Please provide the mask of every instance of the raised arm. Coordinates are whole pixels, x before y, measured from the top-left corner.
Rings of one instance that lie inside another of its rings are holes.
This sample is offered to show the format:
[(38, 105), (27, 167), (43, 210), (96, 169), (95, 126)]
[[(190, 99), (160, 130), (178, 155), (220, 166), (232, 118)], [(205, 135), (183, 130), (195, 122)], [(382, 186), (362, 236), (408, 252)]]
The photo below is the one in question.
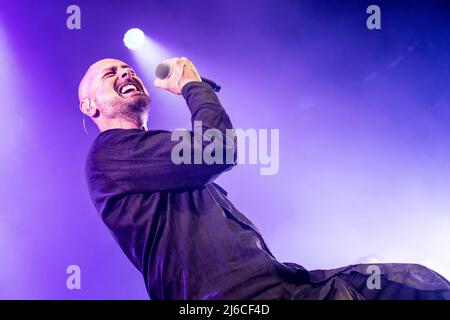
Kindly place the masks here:
[[(92, 148), (86, 169), (88, 178), (91, 185), (97, 184), (94, 189), (101, 189), (107, 193), (112, 192), (123, 193), (189, 189), (201, 187), (207, 183), (214, 180), (218, 175), (235, 165), (236, 155), (236, 142), (231, 122), (217, 96), (208, 84), (196, 80), (184, 83), (181, 92), (187, 103), (192, 115), (191, 119), (193, 126), (201, 121), (201, 132), (198, 126), (190, 131), (181, 132), (153, 131), (144, 132), (133, 129), (115, 129), (102, 133)], [(216, 147), (215, 151), (221, 151), (222, 155), (215, 158), (215, 163), (208, 163), (202, 158), (199, 164), (194, 155), (203, 154), (205, 147), (210, 146), (213, 140)], [(182, 157), (186, 151), (190, 153), (190, 160), (179, 164), (179, 159), (174, 159), (174, 154), (178, 155), (180, 146), (183, 146)], [(213, 135), (212, 141), (205, 141), (204, 137), (209, 136)], [(199, 154), (195, 147), (201, 147)]]

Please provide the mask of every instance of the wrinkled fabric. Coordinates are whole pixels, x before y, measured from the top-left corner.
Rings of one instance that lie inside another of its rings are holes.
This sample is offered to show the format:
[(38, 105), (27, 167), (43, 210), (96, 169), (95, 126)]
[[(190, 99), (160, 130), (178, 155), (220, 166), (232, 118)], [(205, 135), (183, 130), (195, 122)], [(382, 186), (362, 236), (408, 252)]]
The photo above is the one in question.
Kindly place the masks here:
[[(257, 227), (236, 208), (227, 197), (227, 192), (213, 181), (222, 173), (231, 169), (236, 163), (208, 164), (174, 164), (170, 155), (178, 141), (172, 141), (172, 132), (159, 130), (121, 129), (112, 129), (100, 133), (91, 147), (86, 164), (86, 174), (90, 195), (103, 221), (129, 259), (142, 274), (150, 299), (324, 299), (427, 298), (429, 292), (437, 292), (434, 297), (448, 297), (449, 284), (446, 280), (424, 267), (412, 265), (381, 265), (384, 275), (382, 284), (389, 288), (380, 293), (365, 290), (364, 283), (369, 275), (362, 265), (330, 270), (316, 270), (309, 272), (299, 264), (279, 262), (270, 251)], [(213, 127), (223, 133), (233, 128), (230, 120), (218, 98), (209, 85), (202, 82), (191, 82), (184, 86), (182, 93), (192, 114), (191, 121), (203, 121), (203, 132)], [(198, 142), (203, 147), (211, 142), (198, 141), (192, 130), (190, 134), (193, 146)], [(230, 147), (224, 142), (224, 157)], [(236, 139), (232, 147), (236, 161)], [(411, 287), (412, 293), (405, 294)]]
[[(300, 285), (284, 284), (287, 294), (285, 299), (318, 300), (421, 300), (450, 299), (450, 283), (444, 278), (435, 272), (423, 266), (416, 264), (393, 263), (377, 264), (364, 264), (352, 265), (345, 267), (327, 270), (314, 270), (310, 271), (311, 278), (308, 284)], [(381, 272), (380, 277), (379, 287), (374, 287), (373, 276), (372, 266), (377, 266)]]

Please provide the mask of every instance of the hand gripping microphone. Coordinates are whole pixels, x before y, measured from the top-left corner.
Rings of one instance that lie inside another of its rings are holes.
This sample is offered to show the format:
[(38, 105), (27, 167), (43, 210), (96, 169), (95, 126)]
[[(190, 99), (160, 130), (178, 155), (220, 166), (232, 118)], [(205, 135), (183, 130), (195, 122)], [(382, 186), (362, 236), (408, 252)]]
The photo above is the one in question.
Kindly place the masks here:
[[(155, 72), (156, 77), (162, 80), (167, 78), (171, 75), (172, 69), (170, 65), (166, 63), (161, 63), (156, 67)], [(217, 84), (213, 81), (209, 79), (202, 77), (201, 76), (202, 81), (209, 84), (212, 87), (215, 92), (219, 92), (221, 90), (221, 86)]]

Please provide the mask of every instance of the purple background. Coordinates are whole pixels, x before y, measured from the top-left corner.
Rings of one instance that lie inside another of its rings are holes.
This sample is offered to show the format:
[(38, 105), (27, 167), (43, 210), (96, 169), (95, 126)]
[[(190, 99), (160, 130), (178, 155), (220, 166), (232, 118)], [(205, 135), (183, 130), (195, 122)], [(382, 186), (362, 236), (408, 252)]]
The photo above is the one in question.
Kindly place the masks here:
[[(88, 66), (100, 58), (113, 57), (127, 61), (141, 74), (153, 98), (149, 127), (153, 129), (171, 129), (189, 126), (189, 114), (182, 99), (152, 87), (153, 69), (139, 61), (122, 43), (123, 32), (132, 27), (139, 27), (173, 56), (186, 56), (194, 62), (202, 75), (213, 78), (223, 87), (220, 97), (236, 128), (280, 128), (280, 170), (276, 176), (260, 176), (258, 165), (242, 165), (223, 175), (218, 182), (228, 190), (230, 198), (261, 230), (274, 254), (281, 260), (296, 262), (310, 269), (333, 268), (354, 263), (369, 255), (383, 262), (419, 262), (450, 278), (450, 6), (444, 1), (144, 1), (2, 1), (0, 7), (0, 192), (0, 299), (147, 299), (143, 280), (119, 248), (97, 214), (89, 198), (84, 178), (84, 159), (97, 130), (88, 123), (89, 136), (84, 133), (77, 97), (78, 83)], [(375, 2), (382, 10), (382, 30), (371, 31), (366, 28), (366, 7)], [(72, 264), (81, 266), (81, 290), (67, 290), (66, 285), (66, 267)], [(68, 30), (66, 9), (72, 3), (81, 7), (81, 30)]]

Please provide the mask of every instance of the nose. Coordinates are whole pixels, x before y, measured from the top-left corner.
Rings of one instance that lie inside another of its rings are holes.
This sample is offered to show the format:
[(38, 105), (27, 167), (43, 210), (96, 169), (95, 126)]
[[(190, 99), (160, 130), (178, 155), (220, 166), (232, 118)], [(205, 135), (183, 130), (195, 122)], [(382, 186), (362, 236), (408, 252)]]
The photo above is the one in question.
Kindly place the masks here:
[(120, 77), (123, 79), (123, 78), (127, 78), (125, 77), (131, 78), (131, 73), (130, 69), (126, 68), (127, 69), (123, 69)]

